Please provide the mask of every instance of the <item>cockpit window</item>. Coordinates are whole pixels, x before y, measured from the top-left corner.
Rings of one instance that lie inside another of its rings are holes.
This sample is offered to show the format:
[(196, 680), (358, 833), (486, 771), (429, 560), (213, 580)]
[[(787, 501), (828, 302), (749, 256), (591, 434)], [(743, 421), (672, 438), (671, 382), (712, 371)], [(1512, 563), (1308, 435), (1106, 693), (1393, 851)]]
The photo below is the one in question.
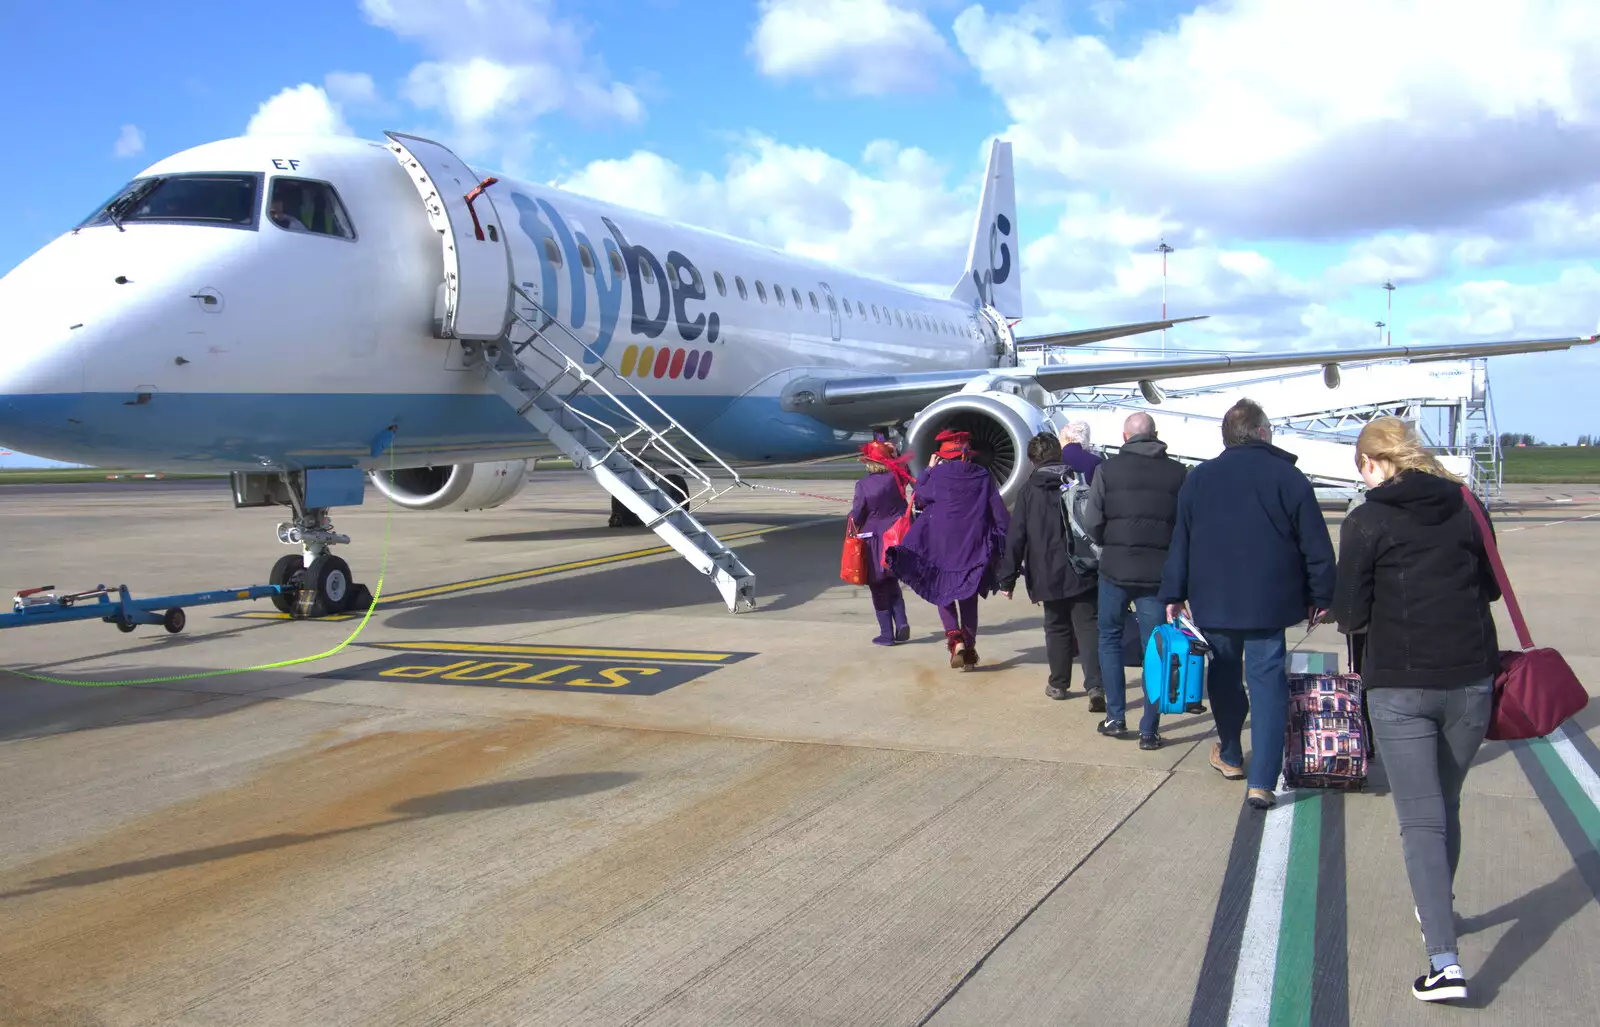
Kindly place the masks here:
[(132, 221), (216, 225), (254, 229), (256, 225), (261, 175), (246, 173), (197, 173), (159, 176), (136, 179), (80, 224), (79, 228), (110, 224), (121, 225)]
[(327, 235), (347, 239), (355, 238), (348, 216), (333, 187), (325, 182), (293, 178), (275, 177), (272, 182), (268, 213), (269, 220), (286, 231)]

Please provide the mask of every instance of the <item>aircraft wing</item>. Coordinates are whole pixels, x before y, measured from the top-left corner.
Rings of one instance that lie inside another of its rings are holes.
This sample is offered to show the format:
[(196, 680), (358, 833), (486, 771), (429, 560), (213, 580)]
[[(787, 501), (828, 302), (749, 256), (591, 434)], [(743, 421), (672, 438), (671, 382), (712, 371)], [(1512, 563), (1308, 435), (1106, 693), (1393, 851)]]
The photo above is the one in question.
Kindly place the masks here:
[(1600, 335), (1586, 337), (1305, 351), (1286, 351), (1177, 359), (1149, 359), (1121, 362), (1043, 365), (1033, 369), (1013, 368), (959, 370), (871, 376), (852, 376), (794, 383), (785, 399), (791, 409), (804, 412), (835, 427), (856, 429), (908, 420), (931, 401), (963, 389), (973, 381), (990, 375), (1015, 381), (1032, 381), (1052, 392), (1089, 386), (1141, 382), (1233, 372), (1387, 360), (1419, 362), (1462, 359), (1566, 349), (1596, 343)]
[(1161, 320), (1016, 338), (1017, 346), (1079, 346), (1166, 329), (1178, 324), (1204, 319), (1211, 315), (1199, 315), (1167, 320)]

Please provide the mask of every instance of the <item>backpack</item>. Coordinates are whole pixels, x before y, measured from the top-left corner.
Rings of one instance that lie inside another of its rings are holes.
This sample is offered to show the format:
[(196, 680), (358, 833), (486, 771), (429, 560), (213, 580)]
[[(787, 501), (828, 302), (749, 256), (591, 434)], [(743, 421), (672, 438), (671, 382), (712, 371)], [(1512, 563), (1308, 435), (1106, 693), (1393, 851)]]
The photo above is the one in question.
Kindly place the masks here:
[(1090, 488), (1077, 474), (1071, 473), (1069, 482), (1062, 486), (1061, 497), (1064, 535), (1069, 562), (1077, 575), (1081, 578), (1097, 574), (1102, 547), (1093, 543), (1083, 527)]

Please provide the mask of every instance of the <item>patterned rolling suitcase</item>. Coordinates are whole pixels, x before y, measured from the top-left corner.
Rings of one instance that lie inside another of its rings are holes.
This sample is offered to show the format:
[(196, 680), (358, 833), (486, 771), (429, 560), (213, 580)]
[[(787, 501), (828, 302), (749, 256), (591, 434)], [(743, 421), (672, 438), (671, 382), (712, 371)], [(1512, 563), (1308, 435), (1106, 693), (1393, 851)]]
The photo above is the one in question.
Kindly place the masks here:
[(1208, 643), (1188, 619), (1179, 617), (1178, 622), (1161, 624), (1152, 633), (1145, 652), (1144, 669), (1144, 687), (1146, 702), (1155, 705), (1161, 714), (1197, 713), (1206, 712), (1201, 701), (1205, 675), (1205, 659), (1211, 650)]
[(1296, 787), (1359, 790), (1364, 787), (1371, 748), (1370, 728), (1365, 716), (1361, 678), (1357, 673), (1292, 673), (1288, 675), (1289, 695), (1283, 771), (1286, 785)]

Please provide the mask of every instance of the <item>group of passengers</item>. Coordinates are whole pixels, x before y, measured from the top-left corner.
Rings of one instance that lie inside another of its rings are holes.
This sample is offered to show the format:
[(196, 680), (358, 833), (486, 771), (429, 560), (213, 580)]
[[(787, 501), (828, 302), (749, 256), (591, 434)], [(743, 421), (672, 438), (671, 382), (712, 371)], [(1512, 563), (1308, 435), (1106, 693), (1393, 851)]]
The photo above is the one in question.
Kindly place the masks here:
[[(1490, 605), (1500, 594), (1467, 502), (1478, 502), (1430, 455), (1412, 426), (1394, 417), (1376, 419), (1361, 432), (1356, 448), (1357, 467), (1369, 490), (1342, 523), (1338, 561), (1315, 492), (1291, 454), (1273, 445), (1270, 420), (1258, 404), (1242, 399), (1222, 419), (1223, 452), (1190, 470), (1168, 455), (1149, 413), (1128, 416), (1117, 453), (1104, 459), (1090, 451), (1088, 426), (1080, 422), (1031, 439), (1026, 454), (1034, 468), (1010, 511), (966, 432), (944, 431), (928, 468), (914, 480), (892, 445), (879, 440), (862, 449), (870, 473), (857, 486), (851, 517), (871, 541), (872, 597), (881, 628), (875, 644), (893, 645), (911, 638), (900, 582), (939, 608), (952, 669), (977, 667), (978, 600), (996, 592), (1010, 599), (1019, 576), (1043, 614), (1050, 699), (1068, 699), (1076, 656), (1100, 735), (1127, 739), (1123, 630), (1131, 605), (1142, 650), (1158, 624), (1187, 613), (1212, 649), (1205, 682), (1217, 735), (1208, 762), (1225, 780), (1245, 780), (1247, 803), (1258, 810), (1272, 807), (1283, 761), (1288, 705), (1286, 629), (1330, 619), (1353, 641), (1368, 713), (1398, 815), (1405, 861), (1431, 966), (1412, 986), (1417, 999), (1465, 998), (1453, 917), (1453, 881), (1460, 854), (1459, 800), (1464, 779), (1489, 723), (1498, 646)], [(1083, 529), (1100, 548), (1097, 572), (1080, 573), (1069, 558), (1061, 491), (1080, 480), (1090, 489)], [(1158, 711), (1146, 703), (1137, 734), (1141, 749), (1161, 748)], [(902, 540), (885, 548), (882, 533), (907, 513), (906, 485), (914, 515)], [(1248, 771), (1241, 739), (1245, 719), (1253, 711)]]

